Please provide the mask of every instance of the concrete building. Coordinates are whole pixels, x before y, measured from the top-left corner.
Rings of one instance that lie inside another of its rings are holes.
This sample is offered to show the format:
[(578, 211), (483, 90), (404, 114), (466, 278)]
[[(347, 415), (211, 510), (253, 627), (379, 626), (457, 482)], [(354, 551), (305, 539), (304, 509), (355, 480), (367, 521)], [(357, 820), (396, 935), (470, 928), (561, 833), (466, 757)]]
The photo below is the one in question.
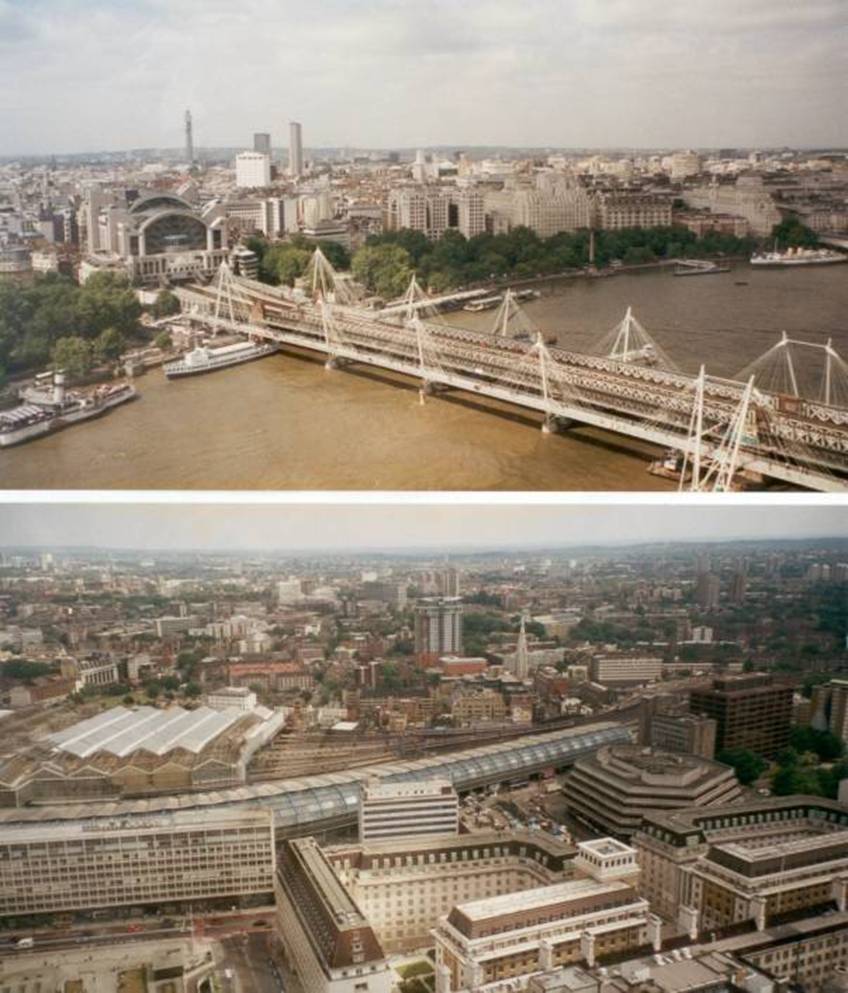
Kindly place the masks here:
[(787, 915), (804, 916), (831, 908), (845, 912), (848, 883), (848, 807), (837, 802), (815, 797), (794, 796), (751, 800), (738, 799), (731, 804), (706, 809), (692, 807), (666, 813), (649, 811), (633, 839), (642, 869), (640, 890), (658, 914), (681, 925), (694, 941), (700, 933), (720, 932), (751, 921), (758, 932), (787, 919)]
[(819, 730), (827, 730), (840, 737), (843, 741), (848, 742), (848, 680), (840, 679), (834, 679), (826, 683), (813, 687), (811, 702), (811, 723)]
[(718, 576), (712, 573), (708, 572), (700, 575), (696, 578), (695, 595), (695, 602), (702, 610), (713, 610), (717, 608), (719, 604), (720, 594), (720, 581)]
[(15, 949), (0, 957), (0, 991), (6, 993), (38, 993), (48, 990), (66, 993), (184, 993), (201, 988), (200, 984), (215, 968), (212, 942), (195, 937), (178, 938), (146, 937), (139, 933), (123, 937), (115, 935), (109, 943), (98, 942), (95, 955), (89, 943), (44, 946), (44, 942), (36, 941), (34, 947), (27, 950)]
[(367, 783), (363, 785), (359, 811), (359, 839), (363, 843), (426, 835), (457, 834), (459, 827), (459, 802), (457, 793), (449, 780), (434, 779), (411, 783)]
[(653, 715), (651, 720), (650, 737), (647, 744), (656, 749), (693, 755), (712, 760), (715, 754), (716, 721), (712, 719), (684, 713), (673, 714), (660, 712)]
[(574, 849), (547, 834), (517, 831), (479, 833), (333, 847), (325, 850), (328, 860), (376, 932), (383, 947), (390, 952), (408, 952), (430, 944), (432, 927), (458, 903), (571, 879), (575, 871)]
[(431, 665), (437, 662), (440, 657), (447, 655), (463, 655), (462, 630), (463, 605), (459, 597), (443, 597), (422, 599), (415, 604), (415, 652), (418, 662), (425, 665)]
[(287, 605), (299, 602), (304, 598), (301, 579), (293, 578), (288, 579), (277, 582), (277, 600), (280, 605)]
[(254, 133), (253, 138), (253, 151), (264, 155), (268, 155), (269, 159), (272, 155), (271, 135), (268, 133)]
[(436, 993), (475, 990), (509, 980), (518, 980), (518, 989), (532, 976), (566, 964), (584, 962), (591, 966), (608, 955), (637, 949), (648, 941), (649, 905), (628, 882), (616, 881), (602, 882), (590, 877), (501, 895), (458, 905), (442, 918), (434, 932), (436, 951)]
[(776, 684), (771, 675), (751, 674), (714, 680), (711, 688), (695, 688), (690, 693), (690, 712), (716, 720), (716, 751), (744, 748), (770, 758), (788, 744), (792, 718), (792, 706), (793, 690), (791, 686)]
[(646, 811), (710, 806), (728, 803), (742, 795), (734, 771), (727, 766), (694, 756), (664, 752), (639, 746), (622, 744), (602, 747), (596, 753), (577, 760), (564, 783), (563, 792), (571, 813), (605, 833), (629, 839), (640, 827)]
[(297, 178), (303, 175), (304, 167), (301, 124), (297, 122), (290, 122), (289, 129), (289, 175), (293, 178)]
[(239, 188), (264, 188), (271, 185), (271, 169), (270, 154), (254, 151), (245, 151), (238, 154), (235, 159), (235, 185)]
[(602, 193), (597, 196), (596, 207), (597, 226), (603, 230), (616, 230), (637, 227), (663, 227), (670, 226), (672, 222), (672, 203), (671, 199), (645, 195), (614, 193)]
[(24, 827), (0, 825), (0, 917), (177, 903), (211, 906), (215, 902), (265, 902), (272, 892), (275, 861), (272, 815), (266, 811), (216, 811), (201, 813), (174, 813), (130, 821), (116, 819), (102, 823), (44, 824)]
[(277, 932), (288, 960), (294, 967), (303, 989), (313, 993), (391, 993), (393, 973), (380, 943), (368, 920), (333, 870), (325, 855), (312, 837), (286, 841), (279, 850), (279, 866), (275, 881), (275, 894), (277, 910)]
[(441, 237), (448, 228), (450, 199), (446, 191), (437, 186), (419, 185), (420, 186), (394, 188), (389, 192), (387, 225), (391, 230), (409, 229), (422, 232), (429, 238), (435, 240)]
[(155, 190), (133, 198), (129, 193), (105, 195), (90, 190), (84, 212), (88, 224), (93, 225), (88, 231), (89, 251), (81, 265), (80, 278), (82, 282), (98, 270), (123, 269), (132, 281), (157, 285), (164, 280), (180, 281), (213, 276), (230, 251), (225, 210), (218, 203), (199, 210), (186, 200), (172, 193)]
[(659, 681), (662, 677), (663, 665), (662, 658), (627, 654), (592, 657), (590, 667), (592, 680), (606, 686), (629, 686), (644, 685)]
[(762, 177), (757, 175), (739, 176), (735, 183), (729, 184), (716, 182), (682, 190), (681, 197), (688, 206), (708, 210), (712, 213), (729, 214), (743, 217), (748, 223), (750, 232), (756, 236), (763, 237), (769, 235), (775, 225), (780, 223), (782, 218), (773, 198), (764, 185)]
[(257, 707), (257, 695), (248, 688), (243, 686), (227, 686), (208, 692), (204, 697), (205, 705), (215, 710), (235, 709), (239, 711), (250, 712)]
[(457, 225), (459, 232), (469, 239), (485, 232), (485, 211), (483, 194), (473, 189), (467, 189), (459, 192), (455, 199), (455, 204), (457, 211)]

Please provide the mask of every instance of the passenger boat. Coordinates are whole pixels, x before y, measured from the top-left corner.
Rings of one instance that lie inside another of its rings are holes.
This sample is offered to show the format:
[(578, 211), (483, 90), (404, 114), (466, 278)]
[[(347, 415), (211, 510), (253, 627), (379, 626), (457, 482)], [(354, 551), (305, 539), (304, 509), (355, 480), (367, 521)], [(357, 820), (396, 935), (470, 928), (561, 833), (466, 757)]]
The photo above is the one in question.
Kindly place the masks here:
[(272, 343), (259, 343), (248, 341), (243, 341), (215, 348), (202, 343), (181, 358), (164, 364), (163, 369), (167, 378), (171, 379), (207, 373), (258, 359), (277, 352), (278, 346)]

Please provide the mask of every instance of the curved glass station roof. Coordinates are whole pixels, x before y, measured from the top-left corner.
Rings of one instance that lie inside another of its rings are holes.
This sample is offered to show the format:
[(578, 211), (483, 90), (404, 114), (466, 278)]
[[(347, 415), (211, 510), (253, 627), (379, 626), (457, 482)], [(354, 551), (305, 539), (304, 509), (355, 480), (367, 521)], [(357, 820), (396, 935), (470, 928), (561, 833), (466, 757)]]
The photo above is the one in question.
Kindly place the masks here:
[(405, 782), (435, 778), (449, 779), (459, 791), (493, 783), (523, 778), (544, 769), (566, 765), (606, 744), (632, 741), (624, 725), (604, 723), (523, 737), (517, 740), (406, 762), (391, 762), (346, 771), (282, 781), (259, 783), (215, 791), (133, 800), (34, 807), (0, 811), (0, 826), (27, 821), (43, 822), (155, 815), (176, 812), (214, 813), (216, 809), (260, 808), (273, 810), (276, 828), (283, 830), (357, 814), (361, 782), (375, 778), (385, 782)]

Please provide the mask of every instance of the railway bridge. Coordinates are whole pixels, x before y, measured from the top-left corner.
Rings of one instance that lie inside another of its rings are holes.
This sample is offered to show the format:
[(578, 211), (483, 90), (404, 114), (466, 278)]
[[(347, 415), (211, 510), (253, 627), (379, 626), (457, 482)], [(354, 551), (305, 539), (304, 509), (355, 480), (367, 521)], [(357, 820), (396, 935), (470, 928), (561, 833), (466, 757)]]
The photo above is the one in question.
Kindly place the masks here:
[(805, 489), (842, 492), (848, 490), (848, 406), (838, 402), (847, 392), (848, 368), (830, 345), (820, 346), (824, 359), (823, 394), (816, 400), (800, 395), (789, 346), (806, 344), (785, 338), (765, 355), (788, 362), (790, 391), (774, 392), (758, 381), (756, 367), (742, 380), (708, 376), (703, 365), (696, 376), (675, 369), (628, 310), (606, 354), (583, 354), (547, 344), (541, 334), (515, 337), (460, 328), (426, 317), (433, 304), (419, 291), (380, 311), (356, 302), (349, 282), (339, 279), (318, 249), (311, 265), (311, 292), (271, 286), (237, 275), (223, 266), (216, 286), (184, 288), (179, 291), (187, 316), (209, 331), (237, 333), (258, 340), (320, 352), (330, 369), (356, 363), (396, 372), (419, 381), (422, 403), (425, 396), (449, 388), (510, 403), (542, 413), (546, 432), (585, 424), (656, 445), (676, 454), (680, 490), (725, 491), (737, 488), (746, 480), (773, 480)]

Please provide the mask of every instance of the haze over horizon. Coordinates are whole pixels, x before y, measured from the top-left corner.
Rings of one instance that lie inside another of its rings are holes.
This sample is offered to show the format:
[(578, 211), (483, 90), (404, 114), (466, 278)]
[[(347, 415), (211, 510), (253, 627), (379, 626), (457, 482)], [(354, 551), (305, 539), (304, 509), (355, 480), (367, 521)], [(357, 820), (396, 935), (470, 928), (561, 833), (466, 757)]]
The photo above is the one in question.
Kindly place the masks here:
[(503, 0), (473, 0), (461, 5), (435, 0), (412, 6), (385, 0), (324, 0), (311, 6), (268, 0), (245, 0), (236, 8), (221, 0), (0, 0), (0, 42), (7, 93), (0, 107), (0, 155), (36, 155), (182, 146), (182, 112), (193, 110), (196, 147), (230, 147), (236, 137), (248, 148), (254, 131), (270, 131), (275, 149), (285, 146), (288, 120), (302, 121), (306, 147), (407, 148), (420, 146), (601, 147), (824, 147), (843, 142), (848, 42), (848, 6), (840, 0), (809, 0), (802, 6), (783, 0), (715, 0), (711, 5), (667, 5), (655, 0), (529, 0), (519, 6)]
[(88, 547), (119, 550), (325, 552), (461, 550), (681, 542), (848, 538), (848, 522), (843, 507), (815, 505), (768, 506), (565, 504), (561, 505), (483, 504), (454, 505), (298, 504), (9, 504), (0, 507), (0, 547)]

